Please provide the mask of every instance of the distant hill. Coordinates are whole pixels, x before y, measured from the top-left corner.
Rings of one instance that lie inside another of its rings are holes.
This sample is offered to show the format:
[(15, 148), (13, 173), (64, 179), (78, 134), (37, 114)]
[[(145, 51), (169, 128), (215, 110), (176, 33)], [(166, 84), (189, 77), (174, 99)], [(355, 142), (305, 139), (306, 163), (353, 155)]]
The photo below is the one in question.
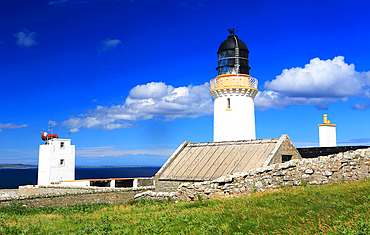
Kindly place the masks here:
[(33, 165), (17, 164), (0, 164), (0, 169), (22, 169), (37, 168), (37, 165)]

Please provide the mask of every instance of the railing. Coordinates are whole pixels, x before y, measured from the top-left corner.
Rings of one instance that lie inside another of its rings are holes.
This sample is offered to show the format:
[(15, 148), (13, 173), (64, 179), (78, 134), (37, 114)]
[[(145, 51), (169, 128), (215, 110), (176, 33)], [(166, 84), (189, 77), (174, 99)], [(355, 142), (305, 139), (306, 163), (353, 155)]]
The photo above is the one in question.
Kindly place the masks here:
[(238, 75), (234, 74), (231, 74), (227, 75), (221, 75), (215, 78), (210, 81), (210, 87), (211, 91), (215, 89), (229, 88), (234, 87), (249, 88), (253, 88), (257, 89), (258, 81), (258, 80), (248, 75), (240, 74)]

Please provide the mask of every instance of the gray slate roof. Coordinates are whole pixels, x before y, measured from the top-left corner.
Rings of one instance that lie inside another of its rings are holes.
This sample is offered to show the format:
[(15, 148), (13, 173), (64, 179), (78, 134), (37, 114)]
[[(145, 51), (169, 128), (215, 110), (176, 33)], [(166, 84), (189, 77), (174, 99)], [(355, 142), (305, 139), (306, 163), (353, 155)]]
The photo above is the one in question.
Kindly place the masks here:
[(284, 141), (291, 141), (287, 135), (283, 135), (280, 139), (264, 139), (244, 141), (211, 142), (203, 143), (187, 143), (186, 141), (179, 147), (158, 172), (156, 176), (160, 180), (203, 181), (216, 179), (222, 176), (229, 175), (238, 172), (245, 172), (257, 167), (261, 167), (270, 163)]

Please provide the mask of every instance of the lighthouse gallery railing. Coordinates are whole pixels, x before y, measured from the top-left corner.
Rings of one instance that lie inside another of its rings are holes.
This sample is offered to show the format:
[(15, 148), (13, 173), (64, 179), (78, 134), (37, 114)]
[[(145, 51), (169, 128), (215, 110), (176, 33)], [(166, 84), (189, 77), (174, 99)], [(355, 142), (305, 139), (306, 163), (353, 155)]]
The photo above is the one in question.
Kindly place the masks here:
[(236, 87), (245, 88), (252, 88), (257, 89), (258, 81), (258, 80), (248, 75), (241, 74), (235, 75), (237, 74), (230, 74), (228, 75), (221, 75), (215, 78), (210, 81), (210, 89), (212, 90), (216, 89), (229, 88), (238, 88)]

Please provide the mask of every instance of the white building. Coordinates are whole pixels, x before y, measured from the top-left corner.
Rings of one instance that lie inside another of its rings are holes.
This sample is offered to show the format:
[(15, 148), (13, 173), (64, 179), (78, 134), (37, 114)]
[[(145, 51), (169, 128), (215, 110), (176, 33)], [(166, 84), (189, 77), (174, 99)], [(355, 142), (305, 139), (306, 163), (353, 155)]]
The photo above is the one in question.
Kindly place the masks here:
[(46, 140), (45, 144), (39, 146), (38, 178), (38, 185), (48, 185), (60, 182), (66, 180), (75, 180), (75, 146), (71, 144), (71, 139), (61, 139), (53, 138)]
[(327, 114), (324, 114), (323, 117), (323, 124), (318, 124), (319, 128), (319, 146), (322, 147), (335, 147), (337, 146), (336, 139), (336, 125), (329, 122), (331, 121), (327, 119)]
[(258, 91), (257, 87), (258, 83), (257, 79), (253, 78), (248, 74), (250, 70), (248, 56), (249, 52), (246, 44), (242, 41), (234, 34), (234, 30), (228, 30), (231, 34), (220, 46), (218, 52), (218, 68), (217, 66), (218, 76), (210, 81), (210, 92), (214, 100), (214, 142), (227, 141), (250, 140), (256, 139), (255, 122), (254, 99)]

